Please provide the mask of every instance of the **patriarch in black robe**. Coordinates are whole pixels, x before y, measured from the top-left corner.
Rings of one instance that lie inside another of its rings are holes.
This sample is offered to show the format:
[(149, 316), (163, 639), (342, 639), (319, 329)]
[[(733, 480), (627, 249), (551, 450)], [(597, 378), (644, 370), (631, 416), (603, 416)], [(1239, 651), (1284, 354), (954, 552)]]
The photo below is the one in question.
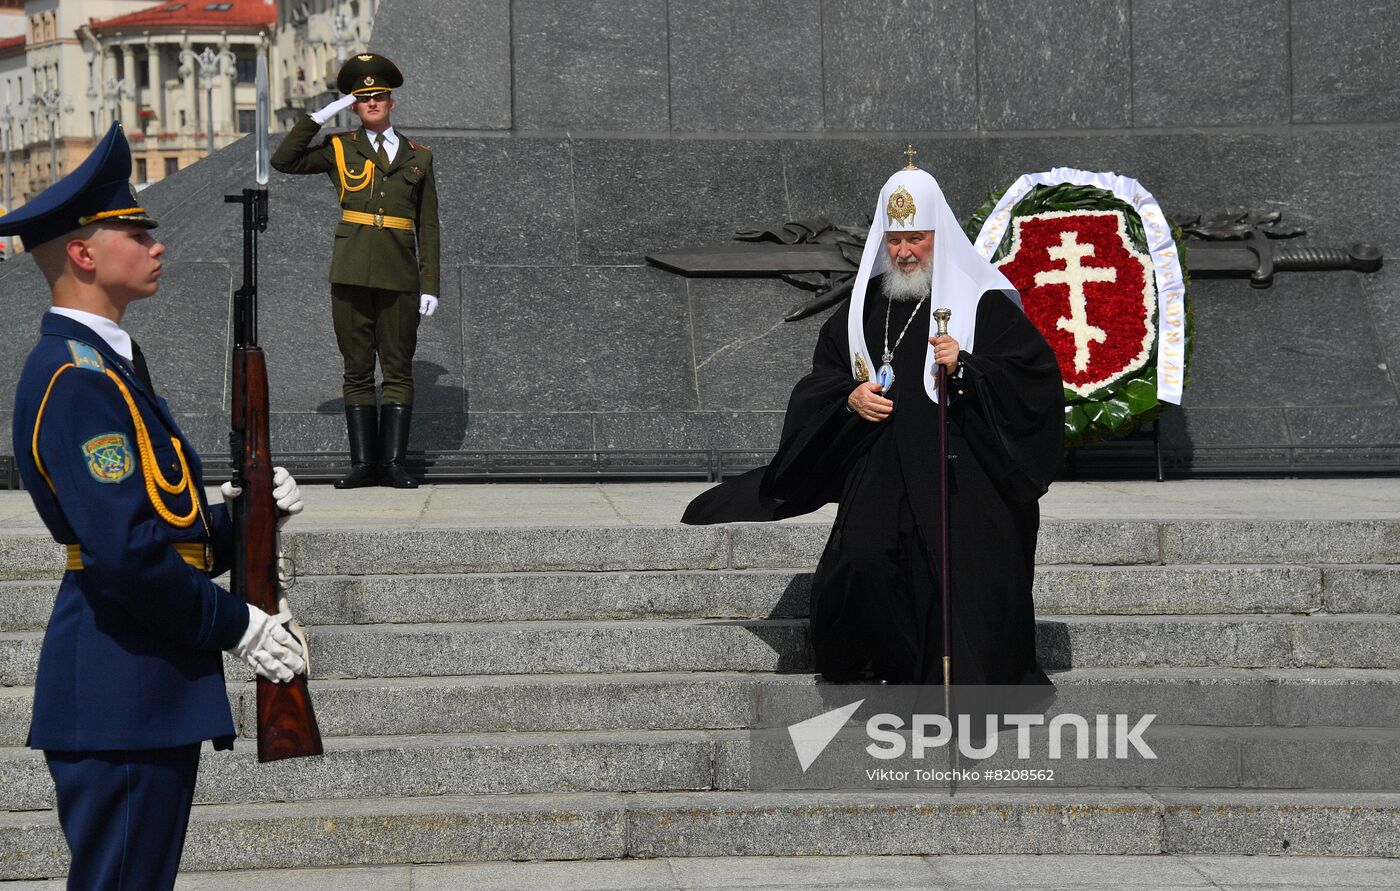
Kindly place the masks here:
[[(1047, 343), (1023, 313), (1017, 292), (969, 243), (931, 174), (911, 166), (891, 177), (882, 190), (850, 301), (835, 311), (821, 328), (810, 372), (797, 383), (790, 398), (780, 445), (772, 463), (701, 494), (687, 509), (683, 522), (695, 524), (772, 520), (804, 514), (834, 500), (840, 507), (812, 585), (811, 628), (817, 670), (829, 680), (935, 684), (942, 682), (942, 620), (938, 571), (941, 533), (936, 364), (948, 366), (952, 679), (957, 684), (1050, 684), (1036, 659), (1032, 595), (1039, 498), (1047, 489), (1062, 456), (1063, 388), (1057, 362)], [(936, 306), (952, 309), (948, 335), (936, 338), (930, 311)]]

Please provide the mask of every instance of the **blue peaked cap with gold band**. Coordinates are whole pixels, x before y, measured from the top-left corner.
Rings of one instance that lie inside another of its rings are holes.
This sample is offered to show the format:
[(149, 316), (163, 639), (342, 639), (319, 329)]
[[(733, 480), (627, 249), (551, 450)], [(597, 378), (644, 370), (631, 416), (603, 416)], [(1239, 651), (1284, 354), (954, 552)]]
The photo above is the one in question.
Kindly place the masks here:
[(19, 235), (26, 250), (95, 222), (126, 222), (154, 229), (158, 224), (139, 204), (136, 193), (130, 182), (132, 164), (129, 144), (119, 123), (114, 123), (82, 164), (17, 210), (0, 216), (0, 236)]

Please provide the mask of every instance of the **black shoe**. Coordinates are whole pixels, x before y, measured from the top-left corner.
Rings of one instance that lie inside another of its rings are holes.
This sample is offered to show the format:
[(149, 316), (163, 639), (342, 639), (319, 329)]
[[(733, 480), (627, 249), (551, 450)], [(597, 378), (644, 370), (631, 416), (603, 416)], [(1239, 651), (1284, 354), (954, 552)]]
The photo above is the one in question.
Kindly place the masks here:
[(380, 422), (380, 466), (381, 484), (395, 488), (408, 489), (417, 488), (419, 484), (407, 471), (404, 462), (407, 452), (412, 410), (410, 406), (385, 404), (381, 407)]
[(379, 480), (379, 474), (377, 466), (366, 464), (352, 464), (350, 471), (343, 477), (334, 481), (334, 488), (339, 489), (350, 489), (377, 485)]
[(348, 489), (374, 485), (377, 481), (376, 451), (378, 436), (377, 411), (375, 405), (347, 405), (345, 409), (351, 464), (351, 468), (347, 475), (335, 481), (334, 486), (338, 489)]
[(408, 472), (403, 464), (389, 463), (382, 466), (380, 477), (381, 485), (401, 489), (409, 489), (416, 488), (420, 485)]

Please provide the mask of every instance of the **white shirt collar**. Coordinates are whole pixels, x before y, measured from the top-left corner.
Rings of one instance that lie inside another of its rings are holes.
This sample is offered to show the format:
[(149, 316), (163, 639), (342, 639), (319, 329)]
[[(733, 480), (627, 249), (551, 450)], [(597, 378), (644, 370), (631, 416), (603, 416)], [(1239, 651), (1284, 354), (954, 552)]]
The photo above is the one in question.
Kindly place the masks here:
[(80, 310), (64, 307), (50, 307), (49, 312), (72, 319), (84, 325), (100, 336), (116, 353), (128, 361), (133, 361), (132, 338), (115, 322), (103, 316)]
[(377, 134), (372, 131), (366, 131), (368, 137), (369, 137), (372, 148), (377, 148), (380, 135), (383, 137), (385, 151), (391, 162), (396, 158), (399, 147), (399, 139), (391, 126), (386, 128), (381, 134)]

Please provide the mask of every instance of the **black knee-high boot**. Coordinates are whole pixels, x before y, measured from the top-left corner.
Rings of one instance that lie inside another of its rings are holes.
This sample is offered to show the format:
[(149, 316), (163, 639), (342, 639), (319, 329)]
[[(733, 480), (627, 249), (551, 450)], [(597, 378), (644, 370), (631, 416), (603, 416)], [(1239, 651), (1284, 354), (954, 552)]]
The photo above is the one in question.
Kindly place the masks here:
[(380, 454), (382, 484), (396, 488), (415, 488), (419, 485), (407, 471), (405, 465), (411, 420), (411, 406), (386, 404), (381, 407), (380, 424), (381, 449)]
[(339, 489), (356, 488), (376, 484), (378, 475), (377, 460), (378, 430), (376, 405), (346, 405), (345, 411), (351, 460), (351, 467), (347, 475), (335, 481), (334, 486)]

